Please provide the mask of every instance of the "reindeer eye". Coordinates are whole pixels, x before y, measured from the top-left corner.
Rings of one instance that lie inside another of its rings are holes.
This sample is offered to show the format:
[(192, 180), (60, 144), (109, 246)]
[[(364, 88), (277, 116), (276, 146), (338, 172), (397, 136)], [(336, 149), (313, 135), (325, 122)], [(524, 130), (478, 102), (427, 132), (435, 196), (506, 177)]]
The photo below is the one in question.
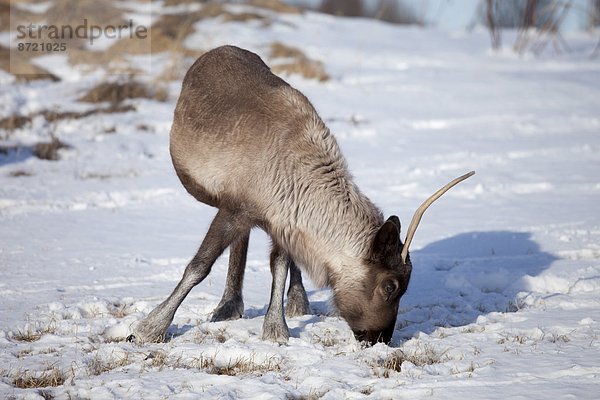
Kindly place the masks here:
[(385, 287), (385, 291), (389, 298), (394, 292), (395, 293), (397, 289), (397, 286), (395, 282), (390, 281), (390, 282), (387, 283)]

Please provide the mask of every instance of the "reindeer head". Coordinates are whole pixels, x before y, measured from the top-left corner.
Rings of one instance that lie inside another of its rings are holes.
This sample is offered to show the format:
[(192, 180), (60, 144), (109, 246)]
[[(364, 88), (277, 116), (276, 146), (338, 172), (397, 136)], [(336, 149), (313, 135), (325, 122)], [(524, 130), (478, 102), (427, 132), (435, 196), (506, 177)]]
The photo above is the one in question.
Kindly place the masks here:
[(473, 175), (472, 171), (450, 182), (427, 199), (416, 211), (411, 221), (404, 244), (400, 238), (400, 222), (397, 216), (391, 216), (378, 230), (373, 241), (370, 256), (365, 260), (367, 275), (363, 282), (356, 282), (354, 291), (347, 291), (336, 293), (336, 303), (341, 315), (348, 322), (354, 333), (357, 340), (372, 343), (381, 342), (390, 343), (394, 331), (400, 299), (407, 289), (412, 271), (412, 265), (409, 254), (408, 249), (421, 218), (427, 208), (453, 186)]

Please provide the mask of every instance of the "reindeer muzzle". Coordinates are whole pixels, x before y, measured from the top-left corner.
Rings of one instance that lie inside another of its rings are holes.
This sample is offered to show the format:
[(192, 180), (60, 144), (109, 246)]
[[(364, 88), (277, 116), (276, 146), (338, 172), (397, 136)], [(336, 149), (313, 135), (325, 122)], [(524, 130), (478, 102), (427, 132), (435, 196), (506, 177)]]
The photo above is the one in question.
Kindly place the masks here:
[(355, 336), (356, 340), (360, 342), (366, 342), (371, 345), (375, 345), (377, 343), (381, 343), (390, 344), (394, 330), (395, 322), (394, 320), (394, 324), (382, 330), (369, 330), (353, 331)]

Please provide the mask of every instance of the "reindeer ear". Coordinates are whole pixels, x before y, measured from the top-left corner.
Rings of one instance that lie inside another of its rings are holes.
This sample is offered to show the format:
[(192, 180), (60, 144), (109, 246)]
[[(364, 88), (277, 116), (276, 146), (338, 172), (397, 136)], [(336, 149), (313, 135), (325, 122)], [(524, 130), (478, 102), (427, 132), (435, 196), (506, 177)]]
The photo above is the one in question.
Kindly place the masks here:
[(392, 222), (396, 226), (398, 233), (399, 236), (401, 232), (401, 225), (400, 221), (398, 217), (394, 215), (391, 215), (386, 222)]
[(388, 260), (395, 257), (398, 253), (401, 246), (401, 242), (399, 237), (400, 233), (400, 222), (397, 216), (391, 216), (381, 227), (377, 233), (373, 245), (373, 254), (375, 259), (384, 260)]

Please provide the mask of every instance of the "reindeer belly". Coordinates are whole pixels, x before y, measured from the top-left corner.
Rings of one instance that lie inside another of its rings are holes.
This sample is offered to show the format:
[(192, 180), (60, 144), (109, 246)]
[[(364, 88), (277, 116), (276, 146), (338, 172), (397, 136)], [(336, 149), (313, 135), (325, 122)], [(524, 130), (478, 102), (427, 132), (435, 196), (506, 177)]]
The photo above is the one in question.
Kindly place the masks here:
[(185, 132), (176, 131), (174, 128), (171, 133), (171, 154), (174, 167), (178, 176), (186, 190), (199, 201), (212, 206), (220, 208), (226, 206), (239, 208), (239, 205), (252, 206), (258, 181), (265, 176), (261, 171), (262, 166), (256, 154), (256, 149), (247, 149), (247, 151), (240, 151), (244, 144), (237, 141), (235, 135), (227, 138), (220, 135)]

